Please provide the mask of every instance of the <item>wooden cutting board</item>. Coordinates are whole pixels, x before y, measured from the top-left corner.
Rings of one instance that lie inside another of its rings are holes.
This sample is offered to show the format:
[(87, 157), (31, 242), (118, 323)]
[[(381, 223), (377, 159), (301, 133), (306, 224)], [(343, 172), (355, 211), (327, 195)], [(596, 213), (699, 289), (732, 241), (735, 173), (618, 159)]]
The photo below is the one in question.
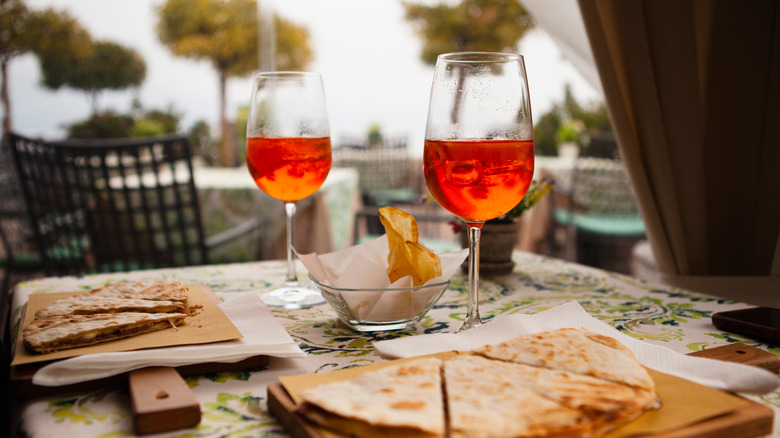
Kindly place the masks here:
[[(32, 378), (36, 371), (50, 362), (38, 362), (34, 363), (12, 366), (10, 372), (10, 385), (13, 396), (21, 399), (70, 393), (114, 386), (122, 386), (127, 385), (128, 373), (74, 384), (53, 387), (36, 385), (32, 383)], [(262, 367), (267, 365), (270, 357), (263, 355), (259, 355), (234, 363), (204, 363), (175, 367), (179, 374), (184, 377), (203, 374), (235, 371)], [(195, 287), (207, 297), (216, 303), (220, 301), (211, 289), (204, 285), (185, 285), (189, 287)], [(17, 339), (16, 350), (24, 348), (21, 339)], [(24, 322), (26, 308), (23, 308), (21, 318)]]
[[(60, 386), (47, 386), (35, 385), (32, 380), (34, 373), (49, 362), (42, 362), (11, 366), (9, 378), (12, 393), (16, 398), (23, 399), (94, 390), (101, 388), (129, 386), (133, 410), (134, 427), (137, 434), (148, 434), (195, 426), (200, 423), (201, 413), (199, 403), (181, 377), (259, 368), (269, 365), (269, 356), (259, 355), (232, 363), (202, 363), (176, 367), (151, 367), (100, 379)], [(219, 299), (208, 287), (201, 285), (187, 285), (196, 287), (215, 302), (219, 303)], [(15, 348), (24, 348), (19, 339)], [(22, 312), (21, 321), (24, 321), (26, 307)]]
[[(710, 438), (735, 437), (746, 438), (766, 436), (772, 433), (774, 420), (774, 411), (765, 405), (748, 400), (742, 406), (726, 414), (678, 429), (653, 435), (654, 438)], [(296, 403), (281, 383), (274, 383), (268, 387), (267, 396), (269, 411), (294, 438), (328, 438), (333, 436), (323, 432), (295, 411)], [(753, 347), (741, 344), (732, 344), (690, 354), (696, 356), (700, 356), (758, 366), (776, 372), (780, 367), (780, 358), (772, 354)]]

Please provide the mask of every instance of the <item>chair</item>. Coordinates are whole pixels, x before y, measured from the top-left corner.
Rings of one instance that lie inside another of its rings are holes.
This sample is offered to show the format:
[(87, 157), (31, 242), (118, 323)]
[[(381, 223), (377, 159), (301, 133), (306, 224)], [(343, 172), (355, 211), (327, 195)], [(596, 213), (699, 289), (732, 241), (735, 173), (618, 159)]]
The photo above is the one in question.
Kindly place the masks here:
[(391, 139), (385, 139), (381, 144), (369, 145), (365, 139), (345, 138), (341, 138), (339, 147), (333, 149), (334, 165), (342, 167), (353, 167), (358, 171), (362, 202), (366, 205), (383, 206), (400, 202), (404, 203), (415, 202), (419, 197), (419, 193), (409, 186), (410, 170), (410, 161), (405, 138)]
[(43, 142), (8, 133), (8, 142), (17, 167), (37, 250), (47, 275), (69, 275), (96, 272), (116, 272), (155, 268), (209, 264), (209, 248), (244, 235), (260, 225), (258, 221), (252, 221), (207, 239), (204, 234), (194, 176), (189, 142), (186, 137), (175, 135), (132, 139), (70, 140), (58, 142)]
[(626, 247), (628, 251), (621, 263), (621, 255), (612, 255), (615, 266), (600, 266), (627, 273), (629, 269), (627, 265), (631, 247), (645, 236), (644, 223), (639, 213), (633, 191), (626, 171), (621, 160), (605, 158), (581, 157), (576, 160), (571, 176), (571, 181), (567, 192), (552, 198), (560, 200), (554, 204), (553, 219), (555, 223), (564, 227), (566, 231), (565, 258), (592, 265), (600, 264), (594, 260), (600, 254), (594, 254), (594, 246)]
[(3, 278), (0, 292), (2, 299), (0, 303), (0, 339), (7, 340), (6, 335), (8, 313), (10, 308), (10, 287), (13, 279), (27, 278), (36, 275), (43, 275), (44, 270), (42, 261), (35, 248), (33, 232), (30, 226), (20, 183), (10, 154), (10, 150), (4, 142), (0, 148), (0, 240), (2, 251), (0, 258), (0, 268), (3, 272)]

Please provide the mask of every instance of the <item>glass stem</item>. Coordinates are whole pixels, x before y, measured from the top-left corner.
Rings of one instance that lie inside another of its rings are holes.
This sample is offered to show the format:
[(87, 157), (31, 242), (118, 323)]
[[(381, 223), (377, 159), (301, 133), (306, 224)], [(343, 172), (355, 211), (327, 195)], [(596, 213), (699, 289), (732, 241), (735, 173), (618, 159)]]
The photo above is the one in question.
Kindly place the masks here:
[(296, 210), (296, 202), (285, 202), (286, 220), (286, 234), (287, 256), (287, 273), (285, 283), (286, 286), (294, 286), (298, 284), (296, 269), (295, 255), (293, 251), (294, 233), (294, 218)]
[(459, 331), (464, 330), (481, 325), (481, 320), (478, 307), (479, 297), (479, 288), (478, 290), (479, 279), (480, 234), (483, 223), (468, 223), (468, 229), (469, 251), (469, 263), (468, 276), (469, 280), (468, 289), (467, 314), (463, 325)]

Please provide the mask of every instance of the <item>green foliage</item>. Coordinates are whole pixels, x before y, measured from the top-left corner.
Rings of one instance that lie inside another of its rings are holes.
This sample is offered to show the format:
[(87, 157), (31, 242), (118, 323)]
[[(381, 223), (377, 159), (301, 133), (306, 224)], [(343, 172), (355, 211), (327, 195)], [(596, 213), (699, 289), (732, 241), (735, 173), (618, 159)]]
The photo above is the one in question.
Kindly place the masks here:
[(414, 4), (410, 2), (401, 2), (406, 12), (405, 19), (412, 23), (423, 42), (421, 58), (425, 63), (433, 65), (438, 55), (442, 53), (464, 51), (516, 51), (516, 44), (534, 25), (531, 17), (518, 0), (463, 0), (451, 6), (442, 2), (432, 6)]
[[(223, 130), (230, 128), (226, 118), (224, 104), (227, 100), (225, 94), (227, 78), (246, 76), (256, 70), (258, 65), (258, 9), (256, 0), (167, 0), (157, 7), (158, 20), (156, 29), (159, 40), (175, 55), (197, 60), (209, 60), (218, 73), (220, 84), (220, 124)], [(307, 30), (281, 18), (274, 17), (277, 44), (275, 62), (279, 70), (304, 70), (313, 58)], [(234, 165), (234, 146), (227, 141), (231, 136), (222, 132), (221, 157), (223, 165)]]
[(91, 100), (93, 113), (97, 113), (97, 97), (100, 92), (107, 89), (118, 90), (141, 85), (145, 79), (146, 71), (146, 64), (138, 52), (115, 43), (106, 41), (98, 41), (91, 44), (89, 51), (78, 56), (78, 59), (68, 59), (58, 56), (47, 56), (42, 58), (43, 85), (55, 90), (61, 87), (69, 87), (86, 92)]
[(209, 125), (204, 121), (197, 121), (191, 128), (188, 133), (188, 137), (193, 151), (193, 155), (201, 158), (206, 165), (219, 165), (219, 148), (217, 142), (213, 139)]
[(68, 128), (68, 138), (115, 138), (149, 136), (178, 132), (181, 116), (175, 113), (172, 109), (168, 111), (156, 110), (144, 111), (136, 102), (136, 108), (129, 114), (121, 114), (112, 110), (95, 113), (86, 120), (72, 124)]
[(511, 210), (507, 213), (496, 219), (492, 220), (492, 222), (501, 222), (503, 223), (512, 222), (518, 219), (527, 211), (531, 208), (540, 200), (547, 195), (554, 185), (553, 181), (545, 178), (539, 182), (533, 181), (522, 200)]
[(556, 133), (555, 137), (558, 144), (565, 143), (579, 143), (585, 127), (584, 122), (578, 119), (571, 119), (562, 123)]
[(553, 156), (557, 155), (557, 142), (555, 136), (561, 123), (559, 111), (554, 110), (544, 114), (538, 118), (534, 126), (534, 143), (535, 155)]
[(4, 76), (0, 79), (3, 110), (3, 131), (11, 131), (11, 103), (9, 97), (9, 79), (6, 75), (8, 65), (13, 58), (30, 52), (34, 53), (42, 64), (56, 59), (74, 62), (88, 50), (91, 39), (87, 31), (65, 12), (59, 12), (52, 9), (37, 11), (28, 9), (21, 0), (1, 0), (0, 5), (0, 70)]
[(599, 101), (582, 104), (576, 100), (568, 84), (565, 88), (565, 96), (563, 102), (555, 103), (551, 110), (537, 119), (534, 128), (535, 154), (540, 155), (557, 155), (559, 142), (574, 141), (583, 146), (587, 139), (588, 132), (600, 131), (605, 132), (613, 132), (607, 109), (605, 104)]
[(31, 38), (32, 30), (29, 25), (32, 14), (23, 2), (19, 0), (3, 0), (0, 4), (0, 57), (2, 57), (4, 62), (11, 57), (23, 54), (32, 50), (32, 46), (34, 42)]
[(68, 127), (68, 138), (114, 138), (131, 137), (135, 123), (132, 116), (120, 114), (112, 110), (108, 110), (103, 112), (93, 114), (89, 119), (79, 122), (73, 124)]
[(238, 109), (233, 126), (239, 152), (237, 159), (242, 164), (246, 162), (246, 138), (249, 108), (248, 106), (243, 106)]
[(377, 146), (383, 144), (383, 135), (381, 129), (381, 125), (378, 123), (372, 123), (369, 127), (367, 137), (369, 146)]

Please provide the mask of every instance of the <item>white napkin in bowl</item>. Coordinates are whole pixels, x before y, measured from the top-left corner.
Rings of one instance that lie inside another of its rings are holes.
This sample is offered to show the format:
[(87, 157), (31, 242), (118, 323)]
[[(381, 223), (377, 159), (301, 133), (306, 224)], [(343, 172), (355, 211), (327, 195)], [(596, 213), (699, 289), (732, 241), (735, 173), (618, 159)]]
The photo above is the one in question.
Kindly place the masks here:
[(266, 355), (280, 357), (305, 357), (306, 353), (302, 351), (281, 325), (276, 321), (268, 308), (262, 301), (257, 293), (238, 293), (218, 305), (245, 337), (237, 340), (208, 344), (191, 345), (130, 351), (104, 353), (85, 355), (54, 362), (41, 368), (33, 375), (33, 383), (42, 386), (58, 386), (99, 379), (150, 366), (179, 366), (210, 362), (233, 363), (258, 355)]
[[(409, 288), (413, 286), (412, 276), (405, 276), (392, 283), (387, 274), (389, 246), (386, 234), (365, 243), (327, 254), (297, 254), (313, 279), (323, 284), (344, 289), (375, 289), (377, 290), (342, 291), (341, 296), (358, 319), (366, 321), (388, 321), (414, 317), (426, 309), (437, 293), (441, 292), (440, 288), (391, 291), (385, 290), (391, 288)], [(429, 280), (422, 286), (445, 282), (453, 275), (468, 256), (468, 248), (455, 251), (438, 253), (441, 263), (442, 275)]]
[[(370, 241), (335, 252), (320, 255), (315, 253), (307, 254), (300, 254), (296, 253), (312, 277), (321, 283), (340, 288), (359, 289), (377, 289), (411, 287), (413, 285), (411, 275), (399, 279), (395, 282), (391, 282), (387, 274), (389, 248), (387, 235), (385, 234)], [(455, 251), (437, 254), (441, 262), (442, 275), (432, 279), (424, 284), (431, 284), (446, 281), (454, 274), (468, 255), (468, 248)]]
[(683, 378), (717, 389), (737, 392), (761, 394), (772, 392), (780, 386), (780, 377), (766, 370), (752, 366), (706, 358), (689, 356), (678, 353), (666, 347), (648, 343), (634, 338), (591, 316), (575, 300), (533, 315), (519, 314), (499, 317), (478, 327), (459, 333), (451, 333), (420, 335), (375, 342), (374, 347), (381, 356), (387, 358), (411, 357), (449, 351), (468, 351), (489, 344), (499, 343), (519, 335), (554, 330), (567, 327), (584, 328), (617, 339), (633, 352), (640, 362), (648, 368)]

